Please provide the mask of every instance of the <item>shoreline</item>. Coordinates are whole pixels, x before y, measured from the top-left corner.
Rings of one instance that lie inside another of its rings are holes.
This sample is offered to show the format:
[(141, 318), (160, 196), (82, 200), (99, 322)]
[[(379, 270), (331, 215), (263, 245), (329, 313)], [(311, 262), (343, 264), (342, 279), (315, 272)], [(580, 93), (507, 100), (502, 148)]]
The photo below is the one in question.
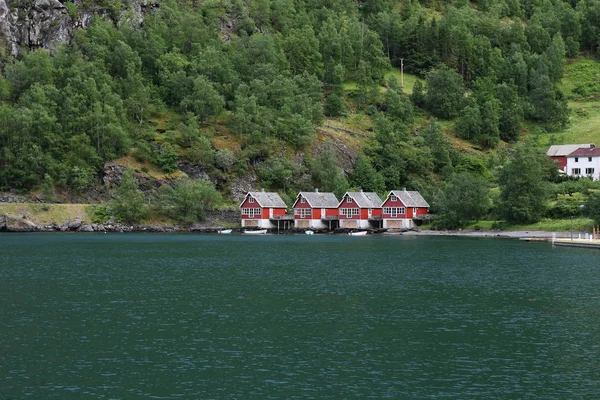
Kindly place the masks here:
[[(409, 231), (396, 233), (392, 232), (385, 234), (390, 235), (423, 236), (443, 236), (466, 237), (486, 237), (509, 238), (518, 239), (522, 238), (541, 239), (552, 239), (552, 237), (561, 238), (571, 238), (571, 232), (528, 231), (519, 230), (511, 231), (474, 230), (439, 231), (433, 230), (416, 230), (414, 231)], [(581, 232), (573, 232), (573, 236), (579, 235)]]

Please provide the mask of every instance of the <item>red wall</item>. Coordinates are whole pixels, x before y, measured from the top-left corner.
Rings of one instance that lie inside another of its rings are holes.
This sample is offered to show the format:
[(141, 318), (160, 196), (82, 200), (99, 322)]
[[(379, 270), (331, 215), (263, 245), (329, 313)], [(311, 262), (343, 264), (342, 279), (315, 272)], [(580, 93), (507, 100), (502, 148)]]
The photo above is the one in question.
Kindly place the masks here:
[(567, 158), (564, 156), (552, 156), (551, 159), (557, 163), (559, 169), (565, 171), (565, 170), (567, 163)]
[[(244, 208), (261, 208), (257, 201), (256, 200), (252, 203), (249, 202), (249, 198), (245, 198), (247, 199), (243, 202), (241, 207), (240, 208), (241, 219), (249, 219), (251, 218), (247, 215), (245, 215), (241, 214), (241, 209)], [(258, 217), (256, 216), (251, 219), (255, 219)], [(264, 213), (264, 209), (260, 212)]]
[[(350, 203), (347, 202), (345, 197), (342, 203), (338, 207), (337, 212), (340, 219), (353, 219), (368, 220), (369, 217), (368, 212), (369, 208), (360, 208), (353, 199)], [(342, 208), (359, 208), (360, 211), (359, 215), (349, 218), (341, 214), (338, 210)], [(372, 216), (382, 216), (382, 208), (372, 208)], [(334, 215), (336, 214), (331, 214)]]
[(240, 208), (260, 208), (260, 206), (256, 200), (252, 203), (250, 203), (248, 198), (246, 198), (246, 199), (242, 204)]
[[(395, 218), (414, 218), (413, 211), (413, 207), (406, 207), (397, 197), (397, 201), (392, 201), (389, 196), (384, 203), (382, 207), (405, 207), (406, 211), (406, 214), (398, 214)], [(416, 216), (419, 216), (428, 214), (428, 208), (424, 207), (418, 207), (417, 210)], [(383, 214), (383, 218), (392, 218), (390, 214)]]
[[(297, 209), (307, 209), (311, 208), (308, 202), (306, 200), (305, 203), (301, 203), (302, 197), (300, 197), (294, 206), (294, 210)], [(297, 219), (304, 219), (308, 220), (312, 218), (311, 217), (310, 215), (304, 216), (306, 217), (301, 217), (295, 214), (295, 211), (294, 214), (294, 218)], [(314, 211), (313, 209), (313, 213), (314, 215)]]
[(348, 203), (346, 197), (344, 197), (342, 202), (341, 203), (338, 207), (338, 211), (339, 219), (362, 219), (360, 214), (356, 216), (349, 218), (343, 215), (339, 212), (339, 209), (344, 208), (360, 208), (353, 199), (350, 203)]
[[(242, 203), (240, 209), (240, 215), (242, 208), (261, 208), (261, 219), (268, 219), (270, 216), (270, 208), (262, 208), (257, 201), (250, 203), (248, 198)], [(273, 216), (281, 216), (286, 214), (286, 208), (273, 208)], [(242, 220), (251, 218), (247, 215), (241, 215)], [(259, 217), (257, 216), (252, 218), (255, 219)]]

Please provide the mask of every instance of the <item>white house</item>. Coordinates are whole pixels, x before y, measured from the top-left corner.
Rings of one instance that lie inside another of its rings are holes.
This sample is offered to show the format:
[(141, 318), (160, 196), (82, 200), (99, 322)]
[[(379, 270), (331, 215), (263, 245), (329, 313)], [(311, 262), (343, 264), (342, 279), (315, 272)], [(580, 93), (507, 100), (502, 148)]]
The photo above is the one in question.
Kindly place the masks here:
[(561, 171), (566, 173), (567, 161), (567, 156), (579, 149), (584, 148), (594, 148), (595, 144), (589, 143), (587, 144), (579, 144), (557, 145), (552, 145), (549, 149), (546, 154), (549, 157), (556, 163), (558, 167)]
[(580, 148), (571, 153), (567, 157), (566, 172), (568, 176), (577, 177), (590, 177), (594, 180), (600, 179), (600, 148), (592, 147), (594, 148)]

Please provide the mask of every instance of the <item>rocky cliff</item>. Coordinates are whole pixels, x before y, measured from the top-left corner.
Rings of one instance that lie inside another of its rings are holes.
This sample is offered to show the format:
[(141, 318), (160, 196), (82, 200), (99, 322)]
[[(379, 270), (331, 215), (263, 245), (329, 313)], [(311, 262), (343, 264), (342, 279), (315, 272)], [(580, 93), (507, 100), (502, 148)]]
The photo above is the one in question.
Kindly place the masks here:
[[(94, 15), (107, 16), (110, 12), (105, 8), (95, 6), (93, 2), (78, 0), (71, 2), (55, 0), (0, 0), (0, 45), (5, 45), (12, 55), (17, 55), (21, 47), (38, 48), (42, 47), (48, 49), (56, 42), (65, 44), (70, 42), (78, 28), (87, 28)], [(157, 3), (144, 0), (131, 0), (129, 9), (121, 10), (117, 19), (128, 18), (137, 23), (141, 23), (147, 10), (151, 10), (157, 7)]]

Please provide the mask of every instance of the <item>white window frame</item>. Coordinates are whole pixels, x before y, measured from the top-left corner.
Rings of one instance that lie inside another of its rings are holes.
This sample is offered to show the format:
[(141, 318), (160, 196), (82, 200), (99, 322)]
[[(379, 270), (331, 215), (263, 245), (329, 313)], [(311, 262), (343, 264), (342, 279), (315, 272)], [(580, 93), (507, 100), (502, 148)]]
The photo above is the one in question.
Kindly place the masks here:
[(360, 213), (360, 209), (358, 208), (340, 208), (340, 215), (342, 215), (346, 217), (347, 218), (351, 218), (354, 216), (358, 216)]
[(592, 157), (588, 157), (588, 162), (592, 162)]
[(303, 197), (301, 197), (301, 203), (304, 203), (302, 204), (306, 203), (306, 199)]
[(390, 197), (390, 201), (395, 202), (398, 200), (396, 196), (395, 195), (391, 195)]
[(347, 204), (348, 203), (352, 203), (352, 199), (349, 195), (346, 199)]
[(579, 168), (572, 168), (572, 171), (571, 171), (573, 175), (581, 175), (581, 169)]
[(413, 215), (414, 217), (417, 213), (417, 208), (415, 207), (413, 207)]
[(254, 203), (255, 201), (256, 200), (252, 197), (249, 197), (248, 200), (249, 203)]
[(305, 218), (308, 216), (312, 216), (312, 209), (310, 208), (298, 208), (294, 209), (294, 214), (299, 217), (301, 218)]
[(575, 161), (573, 162), (578, 162), (578, 157), (575, 157)]
[(593, 168), (586, 168), (585, 171), (586, 175), (593, 175), (595, 171), (595, 169)]
[(246, 215), (250, 218), (255, 218), (257, 215), (260, 216), (262, 215), (262, 209), (260, 208), (242, 208), (242, 215)]
[(384, 207), (383, 210), (383, 214), (389, 215), (393, 218), (397, 217), (400, 215), (405, 215), (406, 211), (405, 207)]

